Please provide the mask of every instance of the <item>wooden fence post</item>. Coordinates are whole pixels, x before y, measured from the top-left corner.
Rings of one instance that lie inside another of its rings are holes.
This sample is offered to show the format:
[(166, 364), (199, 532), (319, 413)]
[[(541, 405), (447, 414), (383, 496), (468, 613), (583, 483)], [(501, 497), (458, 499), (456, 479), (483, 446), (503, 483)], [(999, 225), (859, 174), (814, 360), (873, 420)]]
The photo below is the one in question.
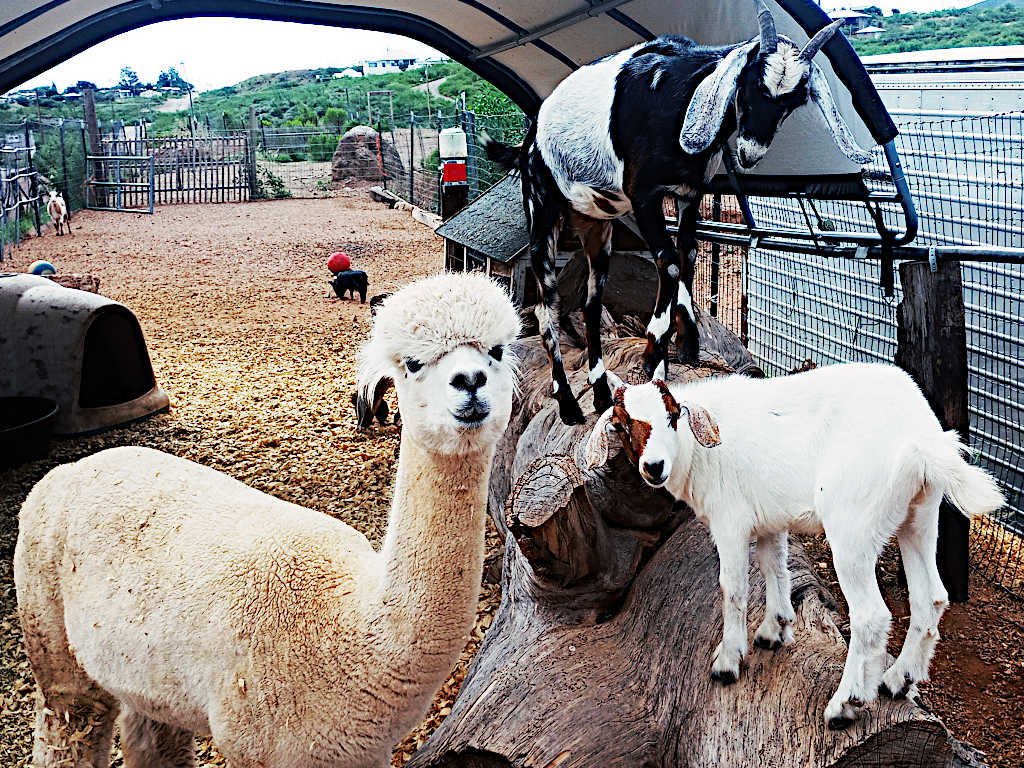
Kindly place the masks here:
[[(944, 429), (956, 429), (965, 442), (969, 434), (968, 379), (965, 316), (960, 263), (956, 261), (937, 261), (937, 271), (932, 272), (927, 262), (903, 262), (899, 268), (904, 297), (897, 310), (898, 323), (896, 363), (910, 373), (921, 388)], [(952, 602), (965, 602), (968, 598), (969, 543), (970, 521), (944, 499), (940, 509), (937, 558), (939, 572)]]
[(27, 119), (24, 124), (25, 134), (26, 157), (28, 165), (30, 188), (30, 192), (33, 203), (35, 231), (37, 237), (41, 237), (41, 223), (39, 205), (39, 192), (38, 177), (35, 171), (32, 156), (32, 148), (33, 148), (30, 125)]
[(257, 151), (256, 147), (258, 128), (256, 113), (254, 104), (249, 106), (248, 127), (248, 147), (247, 156), (249, 175), (250, 199), (256, 199), (258, 195), (257, 161), (256, 163)]
[[(83, 91), (83, 103), (84, 117), (89, 137), (89, 153), (95, 156), (102, 155), (102, 146), (95, 108), (94, 92), (91, 88)], [(93, 188), (92, 203), (98, 207), (106, 207), (106, 187), (97, 184)], [(97, 160), (93, 164), (93, 181), (105, 181), (105, 175), (103, 163)], [(88, 175), (88, 159), (84, 158), (85, 163)], [(87, 186), (90, 180), (87, 174), (86, 182)], [(85, 201), (89, 202), (88, 194)]]

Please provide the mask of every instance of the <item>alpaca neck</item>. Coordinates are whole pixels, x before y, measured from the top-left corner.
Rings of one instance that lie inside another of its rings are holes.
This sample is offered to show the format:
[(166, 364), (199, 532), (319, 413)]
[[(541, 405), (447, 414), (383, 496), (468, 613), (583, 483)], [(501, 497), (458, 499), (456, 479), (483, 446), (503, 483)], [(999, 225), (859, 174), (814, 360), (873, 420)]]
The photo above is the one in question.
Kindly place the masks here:
[(415, 722), (421, 718), (441, 683), (450, 672), (464, 646), (475, 619), (484, 555), (484, 534), (489, 476), (494, 451), (493, 446), (472, 454), (442, 455), (429, 451), (408, 436), (403, 436), (393, 502), (381, 555), (383, 562), (380, 597), (381, 641), (389, 646), (389, 669), (383, 672), (398, 674), (405, 701), (396, 708), (407, 711)]

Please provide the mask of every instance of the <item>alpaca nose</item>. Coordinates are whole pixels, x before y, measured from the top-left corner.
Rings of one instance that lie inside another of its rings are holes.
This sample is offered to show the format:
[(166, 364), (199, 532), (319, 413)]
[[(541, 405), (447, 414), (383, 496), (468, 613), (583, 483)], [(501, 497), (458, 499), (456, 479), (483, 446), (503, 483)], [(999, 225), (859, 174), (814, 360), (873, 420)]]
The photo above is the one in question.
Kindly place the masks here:
[(478, 370), (474, 372), (460, 372), (454, 375), (450, 381), (450, 385), (456, 389), (464, 391), (471, 395), (475, 394), (477, 390), (485, 384), (487, 380), (486, 373), (482, 370)]
[(664, 460), (659, 460), (654, 462), (643, 462), (643, 468), (644, 472), (648, 477), (651, 480), (656, 482), (661, 480), (664, 468)]

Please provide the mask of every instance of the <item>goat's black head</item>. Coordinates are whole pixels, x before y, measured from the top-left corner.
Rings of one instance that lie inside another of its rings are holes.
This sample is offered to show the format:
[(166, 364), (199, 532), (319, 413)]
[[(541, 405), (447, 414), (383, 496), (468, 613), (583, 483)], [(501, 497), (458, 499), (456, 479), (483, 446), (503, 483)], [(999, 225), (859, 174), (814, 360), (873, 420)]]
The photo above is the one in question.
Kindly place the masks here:
[(763, 158), (782, 122), (797, 108), (811, 100), (818, 106), (830, 128), (839, 149), (855, 162), (866, 163), (871, 156), (857, 145), (834, 100), (825, 74), (811, 61), (823, 45), (836, 34), (841, 22), (834, 22), (817, 32), (802, 49), (791, 40), (777, 34), (773, 18), (763, 0), (755, 0), (760, 30), (758, 38), (734, 47), (698, 86), (688, 107), (679, 142), (686, 153), (696, 154), (707, 149), (717, 137), (730, 106), (735, 108), (737, 139), (737, 158), (742, 168), (751, 168)]

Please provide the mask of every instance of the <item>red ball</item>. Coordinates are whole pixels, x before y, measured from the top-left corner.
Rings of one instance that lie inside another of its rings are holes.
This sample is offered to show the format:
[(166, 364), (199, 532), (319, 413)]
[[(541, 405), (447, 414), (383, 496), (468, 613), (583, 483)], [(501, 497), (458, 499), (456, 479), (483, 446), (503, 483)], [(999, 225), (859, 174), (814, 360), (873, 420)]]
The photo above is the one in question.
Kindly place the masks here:
[(328, 268), (332, 273), (336, 274), (339, 272), (349, 270), (351, 265), (350, 257), (342, 251), (331, 253), (327, 264)]

